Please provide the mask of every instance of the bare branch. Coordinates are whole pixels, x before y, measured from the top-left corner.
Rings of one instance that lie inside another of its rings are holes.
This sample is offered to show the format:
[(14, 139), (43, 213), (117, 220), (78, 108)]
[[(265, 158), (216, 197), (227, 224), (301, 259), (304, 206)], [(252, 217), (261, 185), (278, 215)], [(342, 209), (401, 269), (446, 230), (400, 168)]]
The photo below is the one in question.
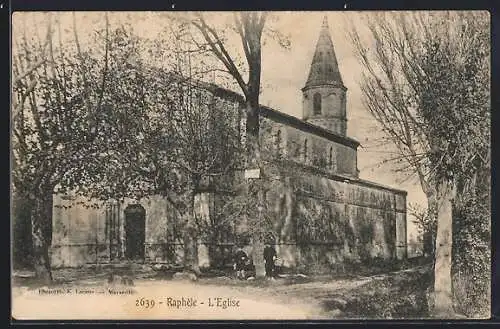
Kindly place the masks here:
[(193, 25), (200, 31), (211, 48), (216, 57), (223, 63), (231, 74), (235, 79), (245, 95), (248, 93), (248, 88), (241, 75), (234, 63), (234, 61), (227, 51), (220, 38), (216, 31), (213, 28), (209, 27), (200, 13), (198, 16), (200, 23), (193, 21)]

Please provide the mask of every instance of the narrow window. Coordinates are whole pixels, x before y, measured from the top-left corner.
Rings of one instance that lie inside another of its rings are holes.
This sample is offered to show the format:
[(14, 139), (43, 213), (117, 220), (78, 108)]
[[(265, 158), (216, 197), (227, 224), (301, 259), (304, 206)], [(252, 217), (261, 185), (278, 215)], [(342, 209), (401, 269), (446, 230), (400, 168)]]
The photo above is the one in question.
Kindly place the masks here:
[(329, 166), (330, 170), (335, 171), (336, 169), (336, 155), (333, 147), (330, 147), (329, 156)]
[(278, 130), (276, 134), (275, 146), (278, 158), (282, 156), (282, 141), (281, 130)]
[(304, 162), (307, 163), (308, 159), (308, 141), (309, 140), (305, 139), (304, 144), (303, 157), (304, 155)]
[(329, 156), (329, 163), (328, 161), (330, 169), (332, 168), (333, 154), (333, 147), (330, 147)]
[(313, 97), (313, 111), (314, 115), (320, 115), (322, 111), (321, 106), (322, 108), (322, 98), (320, 93), (315, 93)]

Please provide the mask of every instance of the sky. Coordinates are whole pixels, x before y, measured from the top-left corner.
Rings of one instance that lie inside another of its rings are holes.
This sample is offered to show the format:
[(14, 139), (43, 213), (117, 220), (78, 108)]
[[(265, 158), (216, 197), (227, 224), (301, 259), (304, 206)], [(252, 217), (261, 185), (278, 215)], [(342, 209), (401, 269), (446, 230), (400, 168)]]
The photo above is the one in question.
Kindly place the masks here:
[[(386, 166), (376, 167), (389, 155), (384, 149), (371, 147), (381, 135), (369, 112), (363, 107), (359, 82), (362, 77), (362, 67), (358, 64), (347, 33), (350, 25), (362, 32), (365, 27), (363, 18), (368, 13), (350, 12), (273, 12), (267, 26), (287, 36), (290, 43), (289, 49), (282, 48), (274, 39), (265, 38), (262, 50), (262, 91), (260, 102), (288, 114), (301, 118), (302, 112), (302, 94), (300, 90), (305, 84), (323, 19), (327, 17), (340, 72), (347, 89), (347, 136), (359, 141), (362, 145), (358, 150), (358, 166), (361, 178), (408, 191), (407, 203), (426, 204), (425, 197), (416, 178), (400, 182), (401, 178)], [(165, 17), (172, 14), (153, 12), (133, 12), (121, 13), (113, 12), (108, 14), (111, 25), (117, 25), (127, 22), (137, 35), (151, 39), (164, 38), (173, 25)], [(104, 14), (100, 12), (82, 12), (76, 14), (77, 29), (82, 43), (97, 29), (104, 27)], [(13, 38), (22, 26), (40, 31), (47, 20), (47, 15), (30, 13), (15, 13), (13, 17)], [(227, 32), (226, 48), (235, 58), (242, 55), (241, 42), (235, 34)], [(73, 17), (71, 13), (52, 13), (52, 17), (60, 18), (62, 29), (68, 38), (72, 38)], [(232, 13), (206, 13), (207, 19), (226, 31), (225, 25), (232, 22)], [(416, 230), (409, 219), (408, 231), (410, 236), (414, 236)], [(96, 47), (91, 42), (87, 42), (88, 47)], [(173, 15), (186, 15), (180, 12)]]

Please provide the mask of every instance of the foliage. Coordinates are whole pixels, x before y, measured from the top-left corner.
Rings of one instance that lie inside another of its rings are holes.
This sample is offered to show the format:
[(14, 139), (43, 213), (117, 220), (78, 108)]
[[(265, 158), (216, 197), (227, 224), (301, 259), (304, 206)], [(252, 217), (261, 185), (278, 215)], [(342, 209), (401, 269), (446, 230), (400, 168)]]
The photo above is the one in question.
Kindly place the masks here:
[(457, 309), (462, 313), (472, 317), (482, 317), (486, 318), (490, 316), (491, 262), (490, 223), (491, 219), (490, 210), (490, 196), (489, 170), (484, 170), (479, 175), (483, 178), (472, 193), (468, 193), (464, 203), (456, 208), (454, 214), (454, 246), (453, 255), (454, 291)]
[(424, 255), (430, 256), (434, 256), (435, 239), (436, 237), (437, 223), (436, 219), (437, 215), (427, 208), (424, 208), (416, 204), (411, 204), (408, 208), (409, 214), (413, 217), (412, 221), (416, 225), (419, 235), (419, 239), (423, 246)]
[[(421, 66), (427, 80), (425, 84), (421, 84), (418, 90), (420, 114), (426, 123), (426, 135), (432, 146), (431, 152), (429, 156), (435, 172), (434, 176), (438, 179), (454, 177), (471, 177), (477, 169), (483, 167), (487, 161), (487, 154), (489, 150), (489, 115), (490, 111), (489, 96), (489, 71), (488, 67), (489, 51), (488, 31), (482, 20), (473, 16), (467, 17), (455, 17), (464, 21), (457, 26), (458, 31), (452, 34), (426, 39), (423, 45), (426, 50), (422, 55)], [(467, 46), (463, 46), (460, 42), (467, 42)], [(457, 41), (447, 39), (456, 37)]]
[[(407, 164), (400, 169), (417, 175), (423, 190), (428, 199), (429, 214), (437, 214), (436, 254), (435, 279), (436, 295), (441, 297), (435, 308), (451, 310), (451, 276), (450, 271), (452, 238), (455, 244), (459, 241), (451, 232), (452, 215), (451, 201), (455, 209), (455, 220), (460, 219), (456, 211), (468, 203), (466, 196), (475, 189), (477, 172), (489, 167), (489, 123), (490, 119), (489, 86), (489, 50), (488, 21), (483, 13), (461, 12), (453, 13), (447, 12), (436, 14), (423, 13), (375, 15), (368, 25), (373, 48), (365, 46), (359, 32), (352, 33), (353, 44), (365, 72), (362, 88), (366, 107), (382, 127), (386, 135), (399, 151), (398, 161)], [(473, 239), (481, 245), (490, 239), (481, 230), (472, 229), (480, 223), (470, 221), (466, 223), (474, 233)], [(420, 223), (432, 229), (424, 223), (433, 221), (421, 216)], [(476, 199), (478, 203), (486, 202), (487, 198)], [(480, 256), (478, 261), (485, 261)]]
[[(202, 53), (208, 52), (215, 58), (222, 70), (237, 84), (244, 96), (245, 107), (245, 139), (244, 144), (245, 168), (264, 168), (261, 159), (261, 148), (259, 135), (260, 127), (260, 104), (259, 100), (261, 89), (262, 50), (263, 36), (268, 35), (277, 39), (281, 45), (287, 46), (286, 38), (279, 38), (276, 30), (269, 33), (264, 33), (269, 14), (265, 12), (244, 12), (234, 14), (230, 23), (221, 27), (220, 22), (225, 20), (217, 16), (217, 22), (208, 20), (204, 13), (196, 13), (183, 19), (182, 28), (186, 30), (186, 35), (195, 52)], [(263, 180), (259, 182), (253, 182), (247, 185), (243, 183), (241, 196), (248, 201), (239, 204), (247, 204), (243, 208), (247, 209), (246, 213), (251, 215), (247, 224), (252, 231), (269, 221), (264, 209), (266, 202), (264, 201)], [(227, 32), (233, 32), (236, 37), (241, 40), (241, 47), (245, 60), (241, 60), (238, 55), (231, 54), (226, 44), (226, 38)], [(254, 232), (254, 246), (263, 247), (258, 242), (264, 239), (261, 233)], [(263, 272), (263, 264), (257, 262), (257, 272)], [(256, 200), (248, 202), (250, 198), (256, 198)], [(253, 190), (256, 186), (258, 190)], [(247, 207), (252, 203), (252, 207)]]
[[(429, 124), (427, 133), (434, 147), (429, 157), (437, 179), (454, 179), (456, 192), (453, 217), (455, 223), (454, 228), (453, 243), (455, 247), (453, 253), (455, 285), (456, 308), (470, 316), (488, 313), (489, 309), (485, 310), (485, 305), (489, 304), (489, 240), (489, 183), (487, 178), (481, 187), (477, 186), (477, 174), (488, 177), (490, 139), (489, 126), (490, 107), (489, 102), (489, 46), (488, 31), (481, 19), (474, 21), (475, 17), (463, 17), (463, 22), (452, 36), (467, 43), (466, 47), (457, 42), (429, 38), (425, 46), (427, 50), (422, 61), (422, 66), (429, 80), (421, 92), (422, 116)], [(475, 282), (464, 287), (465, 293), (459, 293), (458, 288), (461, 282)]]
[(378, 280), (374, 280), (364, 285), (353, 291), (347, 302), (342, 308), (346, 317), (353, 318), (388, 319), (406, 319), (425, 318), (429, 317), (429, 310), (426, 303), (425, 290), (432, 280), (432, 276), (428, 268), (423, 269), (417, 267), (417, 270), (391, 273)]
[[(197, 237), (205, 223), (199, 220), (194, 207), (197, 194), (206, 190), (217, 189), (216, 182), (240, 165), (240, 149), (238, 111), (233, 102), (228, 102), (214, 94), (206, 85), (187, 76), (165, 72), (157, 68), (147, 66), (138, 61), (130, 67), (131, 71), (115, 71), (130, 76), (117, 82), (110, 96), (107, 118), (111, 119), (104, 124), (112, 141), (104, 157), (113, 162), (114, 166), (105, 165), (95, 171), (104, 173), (102, 188), (109, 191), (109, 197), (131, 197), (138, 199), (154, 194), (159, 194), (166, 197), (176, 210), (185, 245), (196, 246)], [(99, 190), (94, 190), (98, 196), (107, 196)], [(131, 82), (136, 89), (130, 87)]]
[[(127, 197), (137, 199), (154, 194), (164, 195), (175, 207), (181, 216), (193, 217), (193, 194), (202, 188), (209, 188), (213, 177), (222, 176), (239, 163), (239, 122), (233, 117), (237, 112), (233, 103), (227, 103), (216, 97), (206, 85), (201, 85), (190, 76), (166, 72), (146, 63), (143, 53), (144, 41), (123, 26), (111, 28), (106, 17), (106, 26), (94, 33), (92, 42), (103, 47), (83, 49), (78, 38), (78, 29), (74, 26), (74, 42), (59, 42), (58, 48), (53, 43), (54, 33), (50, 18), (46, 44), (39, 39), (28, 40), (25, 33), (15, 49), (15, 70), (14, 96), (17, 101), (14, 111), (14, 188), (26, 198), (30, 197), (51, 208), (52, 202), (44, 198), (54, 193), (74, 193), (90, 198), (86, 206), (99, 206), (98, 200), (121, 199)], [(43, 224), (41, 238), (45, 242), (45, 256), (50, 245), (52, 214), (47, 213), (35, 220)], [(182, 221), (182, 231), (187, 231)]]

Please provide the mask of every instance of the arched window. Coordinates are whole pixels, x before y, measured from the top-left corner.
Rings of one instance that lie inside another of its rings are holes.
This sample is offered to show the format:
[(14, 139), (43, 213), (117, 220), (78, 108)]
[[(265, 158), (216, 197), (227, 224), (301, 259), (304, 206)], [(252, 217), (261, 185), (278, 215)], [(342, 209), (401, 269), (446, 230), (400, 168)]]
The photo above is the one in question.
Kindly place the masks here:
[(304, 141), (304, 148), (303, 152), (304, 162), (307, 163), (308, 159), (308, 141), (306, 138)]
[(313, 113), (316, 115), (320, 115), (322, 111), (321, 106), (322, 108), (322, 98), (320, 93), (315, 93), (313, 97)]

